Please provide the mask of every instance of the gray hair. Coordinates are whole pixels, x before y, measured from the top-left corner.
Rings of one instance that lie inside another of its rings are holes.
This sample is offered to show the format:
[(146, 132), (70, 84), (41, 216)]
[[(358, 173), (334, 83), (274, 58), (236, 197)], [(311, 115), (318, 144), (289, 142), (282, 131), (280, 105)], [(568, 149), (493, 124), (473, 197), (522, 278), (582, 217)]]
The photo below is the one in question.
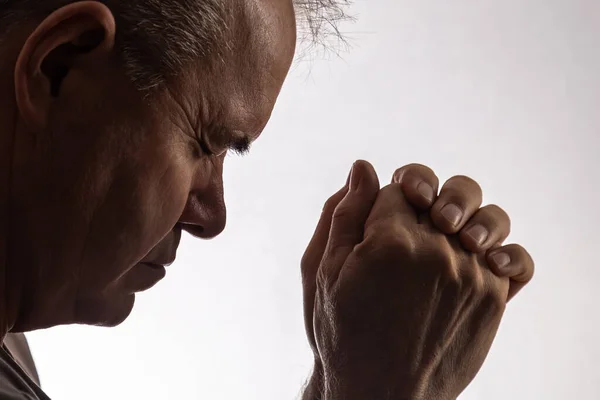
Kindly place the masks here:
[[(227, 33), (232, 22), (230, 6), (231, 0), (97, 0), (110, 8), (114, 15), (118, 28), (116, 39), (116, 46), (127, 75), (139, 90), (146, 91), (161, 85), (167, 76), (174, 74), (186, 63), (193, 59), (215, 57), (227, 46)], [(326, 41), (332, 36), (339, 37), (338, 23), (349, 18), (344, 9), (352, 0), (293, 0), (298, 20), (299, 38), (313, 45), (326, 45)], [(0, 0), (0, 34), (6, 34), (16, 23), (33, 18), (43, 18), (55, 10), (77, 0)]]

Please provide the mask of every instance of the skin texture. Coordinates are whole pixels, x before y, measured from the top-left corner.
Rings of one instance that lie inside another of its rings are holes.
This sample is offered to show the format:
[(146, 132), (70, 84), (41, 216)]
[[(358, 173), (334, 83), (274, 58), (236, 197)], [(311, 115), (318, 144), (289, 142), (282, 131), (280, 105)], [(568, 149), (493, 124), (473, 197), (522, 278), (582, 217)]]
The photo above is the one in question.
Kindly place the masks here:
[[(2, 186), (6, 249), (3, 267), (10, 285), (3, 281), (4, 330), (25, 331), (61, 324), (80, 323), (113, 326), (123, 321), (131, 312), (136, 292), (148, 289), (166, 274), (162, 267), (173, 262), (182, 229), (200, 238), (213, 238), (225, 228), (226, 214), (223, 196), (222, 169), (229, 142), (239, 136), (253, 142), (266, 125), (293, 57), (295, 41), (292, 4), (283, 7), (275, 0), (258, 0), (252, 3), (240, 2), (236, 12), (241, 23), (232, 33), (234, 46), (224, 62), (208, 68), (199, 63), (191, 65), (148, 101), (128, 83), (114, 55), (115, 22), (108, 8), (97, 2), (81, 2), (62, 8), (22, 34), (22, 42), (10, 54), (14, 64), (5, 66), (3, 87), (12, 87), (13, 103), (3, 110), (3, 136), (10, 136), (10, 154), (2, 156), (10, 173)], [(68, 73), (61, 81), (57, 72), (66, 69)]]
[[(146, 98), (129, 83), (115, 55), (115, 21), (109, 9), (98, 2), (83, 1), (61, 8), (43, 20), (22, 24), (3, 45), (0, 66), (0, 231), (0, 335), (72, 323), (115, 326), (131, 313), (136, 293), (150, 288), (165, 276), (164, 266), (174, 261), (182, 229), (204, 240), (218, 235), (225, 228), (226, 216), (222, 178), (223, 164), (228, 148), (238, 149), (257, 139), (268, 121), (293, 58), (295, 47), (295, 20), (290, 0), (234, 0), (236, 24), (230, 35), (231, 48), (219, 63), (200, 60), (186, 65), (159, 90)], [(382, 362), (381, 354), (411, 343), (414, 337), (385, 341), (371, 331), (354, 338), (351, 333), (370, 315), (358, 313), (353, 321), (337, 318), (357, 308), (369, 309), (377, 301), (387, 308), (385, 319), (371, 321), (388, 330), (386, 339), (401, 326), (423, 326), (422, 315), (402, 314), (395, 305), (425, 307), (435, 291), (420, 292), (409, 298), (393, 297), (394, 285), (365, 299), (358, 281), (378, 282), (387, 278), (377, 271), (405, 270), (408, 264), (429, 265), (430, 276), (413, 275), (400, 281), (416, 289), (444, 274), (443, 260), (472, 260), (461, 267), (484, 274), (496, 305), (507, 300), (532, 277), (533, 264), (522, 247), (505, 247), (513, 261), (505, 270), (473, 261), (474, 253), (493, 255), (489, 250), (508, 236), (509, 218), (497, 207), (480, 208), (481, 192), (473, 181), (461, 176), (446, 183), (437, 197), (437, 177), (424, 166), (408, 166), (398, 171), (391, 189), (380, 189), (373, 168), (361, 161), (352, 176), (362, 182), (358, 193), (345, 188), (330, 199), (302, 263), (308, 334), (315, 354), (315, 372), (306, 396), (349, 399), (348, 392), (372, 398), (376, 385), (392, 394), (457, 393), (474, 375), (488, 350), (504, 306), (489, 314), (492, 323), (471, 346), (459, 347), (454, 380), (445, 363), (427, 377), (432, 368), (393, 354)], [(399, 257), (397, 247), (407, 245), (393, 235), (406, 232), (407, 215), (430, 212), (426, 233), (411, 228), (410, 235), (423, 238), (440, 263)], [(482, 298), (465, 300), (468, 312), (457, 306), (453, 309), (464, 323), (477, 323)], [(442, 206), (451, 200), (465, 212), (455, 226), (441, 217)], [(488, 239), (477, 245), (465, 232), (473, 223), (483, 223), (489, 230)], [(435, 329), (429, 329), (428, 344), (443, 341), (450, 321), (439, 319)], [(364, 275), (337, 282), (349, 259)], [(419, 195), (418, 182), (430, 183), (430, 198)], [(464, 357), (476, 353), (476, 364), (464, 366)], [(342, 357), (350, 348), (358, 351), (350, 361)], [(391, 377), (403, 371), (404, 387)], [(356, 246), (370, 250), (352, 256)], [(412, 375), (401, 370), (413, 364)]]
[[(480, 208), (482, 195), (480, 186), (467, 176), (456, 176), (445, 182), (438, 196), (438, 181), (433, 171), (423, 165), (407, 165), (395, 173), (391, 184), (381, 189), (374, 169), (368, 162), (360, 161), (354, 165), (348, 184), (328, 201), (314, 236), (303, 259), (304, 300), (307, 331), (315, 356), (315, 373), (311, 386), (321, 387), (317, 397), (325, 399), (455, 399), (475, 376), (488, 353), (508, 300), (533, 276), (533, 260), (521, 245), (501, 245), (510, 232), (510, 219), (500, 207), (493, 205)], [(496, 262), (497, 254), (507, 254), (513, 261), (502, 269)], [(458, 217), (443, 211), (449, 203), (463, 212)]]

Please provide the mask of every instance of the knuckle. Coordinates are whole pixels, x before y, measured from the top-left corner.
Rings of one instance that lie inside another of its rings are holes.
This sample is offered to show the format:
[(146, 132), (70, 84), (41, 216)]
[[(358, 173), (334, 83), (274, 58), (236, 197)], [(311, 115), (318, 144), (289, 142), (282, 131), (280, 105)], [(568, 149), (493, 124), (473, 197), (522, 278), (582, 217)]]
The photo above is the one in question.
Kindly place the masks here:
[(534, 277), (535, 271), (535, 263), (533, 259), (529, 253), (524, 249), (523, 250), (526, 256), (526, 264), (528, 273), (527, 275), (530, 281), (530, 279)]
[(477, 267), (473, 269), (473, 273), (472, 271), (470, 282), (472, 292), (478, 297), (483, 297), (486, 293), (486, 284), (481, 268)]
[(484, 207), (493, 219), (503, 221), (508, 224), (510, 228), (511, 220), (508, 214), (504, 209), (499, 206), (495, 204), (491, 204)]
[(413, 246), (410, 240), (408, 240), (406, 236), (402, 235), (395, 235), (388, 233), (380, 236), (378, 241), (376, 247), (385, 252), (391, 255), (397, 254), (398, 255), (405, 255), (413, 252)]
[(513, 243), (505, 246), (505, 251), (511, 254), (512, 258), (520, 257), (525, 253), (527, 253), (523, 246)]
[[(467, 250), (473, 253), (479, 253), (487, 240), (487, 233), (483, 233), (480, 227), (478, 227), (474, 224), (470, 224), (465, 226), (458, 234), (458, 238), (462, 246)], [(482, 229), (490, 230), (489, 227), (485, 227)]]
[(450, 180), (455, 182), (458, 184), (470, 187), (479, 188), (480, 188), (480, 186), (478, 182), (477, 182), (472, 178), (468, 176), (464, 175), (456, 175), (449, 179)]
[(505, 309), (507, 299), (506, 294), (502, 289), (500, 285), (496, 284), (490, 284), (488, 289), (486, 291), (485, 295), (482, 300), (483, 306), (487, 309), (495, 313), (501, 312)]
[(309, 263), (309, 257), (305, 252), (302, 257), (300, 262), (301, 272), (303, 276), (307, 271)]
[(520, 245), (516, 244), (512, 243), (514, 244), (508, 244), (503, 246), (502, 248), (502, 252), (509, 254), (512, 262), (517, 261), (517, 259), (523, 256), (523, 253), (526, 253), (525, 249)]
[(300, 265), (301, 273), (303, 277), (307, 275), (314, 267), (314, 257), (309, 252), (305, 252), (302, 257), (300, 263)]
[(533, 261), (531, 256), (529, 253), (522, 245), (518, 244), (512, 244), (511, 246), (513, 251), (518, 254), (518, 257), (523, 259)]
[(470, 293), (477, 298), (481, 298), (485, 296), (486, 292), (486, 283), (484, 277), (483, 272), (480, 266), (475, 263), (469, 263), (468, 267), (462, 270), (462, 279), (463, 285), (467, 286)]
[(352, 216), (354, 210), (353, 209), (352, 205), (348, 202), (343, 201), (337, 205), (334, 209), (333, 215), (332, 216), (332, 220), (335, 224), (336, 221), (344, 220)]
[(445, 185), (446, 190), (453, 192), (456, 196), (464, 196), (465, 194), (471, 196), (474, 194), (480, 197), (482, 192), (481, 186), (473, 179), (467, 176), (463, 175), (456, 175), (448, 180)]
[(422, 179), (429, 180), (427, 181), (434, 179), (435, 175), (434, 171), (430, 168), (422, 164), (415, 163), (411, 163), (404, 166), (398, 169), (394, 173), (394, 177), (397, 182), (400, 182), (403, 178), (405, 176), (409, 174)]
[(441, 246), (418, 246), (413, 257), (419, 261), (418, 267), (429, 274), (438, 278), (447, 285), (456, 286), (461, 285), (462, 278), (459, 273), (459, 266), (456, 254), (449, 246)]
[(411, 236), (407, 230), (393, 223), (384, 222), (375, 225), (366, 234), (364, 250), (375, 253), (387, 257), (405, 257), (413, 253), (415, 248), (413, 240), (411, 240)]
[(338, 205), (340, 201), (336, 195), (334, 195), (325, 201), (322, 211), (326, 214), (327, 212), (331, 213), (335, 210)]
[(515, 262), (518, 263), (521, 269), (521, 275), (523, 278), (523, 280), (527, 282), (532, 279), (535, 271), (535, 263), (532, 257), (528, 251), (522, 246), (518, 244), (510, 244), (511, 251), (514, 255)]
[(504, 280), (495, 276), (489, 271), (482, 267), (480, 262), (469, 271), (468, 284), (468, 290), (476, 305), (483, 310), (494, 313), (502, 310), (505, 306), (507, 300), (508, 284), (508, 280)]

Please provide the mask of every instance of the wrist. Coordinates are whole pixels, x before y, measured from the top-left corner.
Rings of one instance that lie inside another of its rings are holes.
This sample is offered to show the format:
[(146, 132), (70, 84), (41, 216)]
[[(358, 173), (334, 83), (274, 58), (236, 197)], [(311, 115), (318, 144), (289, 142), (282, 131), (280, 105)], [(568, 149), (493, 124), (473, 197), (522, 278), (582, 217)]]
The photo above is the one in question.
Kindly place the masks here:
[(375, 400), (430, 400), (414, 396), (414, 392), (409, 391), (406, 384), (409, 380), (402, 377), (402, 373), (394, 372), (392, 366), (384, 362), (373, 363), (348, 359), (341, 361), (332, 362), (329, 368), (323, 368), (323, 381), (324, 395), (321, 400), (362, 400), (366, 399)]
[(356, 379), (349, 381), (337, 381), (335, 385), (325, 383), (322, 387), (324, 388), (323, 395), (318, 400), (363, 400), (367, 399), (374, 400), (457, 400), (456, 397), (440, 394), (435, 395), (419, 393), (417, 394), (400, 389), (395, 385), (390, 385), (384, 382), (370, 382), (370, 384), (361, 379)]
[(456, 400), (456, 396), (450, 395), (432, 382), (421, 379), (416, 379), (413, 374), (407, 374), (400, 371), (392, 372), (391, 366), (382, 369), (380, 365), (376, 365), (364, 363), (350, 363), (353, 367), (348, 369), (348, 363), (343, 367), (335, 370), (323, 366), (321, 361), (317, 360), (311, 377), (302, 400), (439, 400)]
[(414, 381), (407, 377), (403, 378), (394, 374), (393, 377), (380, 375), (372, 373), (375, 368), (373, 368), (370, 373), (364, 370), (361, 374), (339, 375), (341, 374), (329, 375), (326, 370), (323, 376), (323, 397), (319, 400), (363, 400), (367, 399), (374, 400), (452, 400), (443, 396), (432, 396), (424, 395), (425, 390), (420, 390), (414, 385), (409, 383)]

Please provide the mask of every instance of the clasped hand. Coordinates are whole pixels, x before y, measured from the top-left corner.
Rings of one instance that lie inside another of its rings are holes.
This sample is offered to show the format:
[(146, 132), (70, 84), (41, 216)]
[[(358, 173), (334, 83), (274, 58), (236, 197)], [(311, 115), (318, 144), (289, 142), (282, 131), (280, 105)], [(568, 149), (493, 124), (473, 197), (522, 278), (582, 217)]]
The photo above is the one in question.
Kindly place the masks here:
[(533, 276), (533, 261), (525, 249), (517, 244), (502, 245), (510, 232), (510, 219), (500, 207), (493, 205), (481, 207), (482, 195), (480, 186), (470, 178), (459, 176), (449, 179), (438, 194), (438, 179), (429, 168), (414, 163), (397, 170), (391, 184), (381, 189), (374, 169), (368, 162), (358, 161), (354, 166), (345, 186), (327, 201), (314, 235), (302, 260), (302, 267), (306, 329), (315, 357), (315, 371), (309, 388), (313, 398), (354, 400), (402, 399), (406, 400), (455, 399), (475, 377), (486, 357), (495, 336), (507, 303)]

